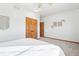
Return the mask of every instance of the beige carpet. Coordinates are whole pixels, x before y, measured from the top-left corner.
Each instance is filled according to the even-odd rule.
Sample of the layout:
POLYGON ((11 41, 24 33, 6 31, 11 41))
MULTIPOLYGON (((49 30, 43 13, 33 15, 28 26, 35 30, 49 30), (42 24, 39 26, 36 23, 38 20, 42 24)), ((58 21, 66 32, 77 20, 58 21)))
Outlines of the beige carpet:
POLYGON ((68 42, 58 40, 46 38, 40 38, 40 40, 48 42, 59 46, 62 48, 66 56, 79 56, 79 44, 68 42))

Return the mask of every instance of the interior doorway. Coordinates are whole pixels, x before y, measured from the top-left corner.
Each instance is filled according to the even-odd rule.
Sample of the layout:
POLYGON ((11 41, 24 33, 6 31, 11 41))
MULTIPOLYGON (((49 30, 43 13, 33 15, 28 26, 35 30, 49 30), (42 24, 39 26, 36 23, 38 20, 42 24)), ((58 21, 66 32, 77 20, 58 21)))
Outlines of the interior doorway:
POLYGON ((40 37, 44 37, 44 22, 40 22, 40 37))

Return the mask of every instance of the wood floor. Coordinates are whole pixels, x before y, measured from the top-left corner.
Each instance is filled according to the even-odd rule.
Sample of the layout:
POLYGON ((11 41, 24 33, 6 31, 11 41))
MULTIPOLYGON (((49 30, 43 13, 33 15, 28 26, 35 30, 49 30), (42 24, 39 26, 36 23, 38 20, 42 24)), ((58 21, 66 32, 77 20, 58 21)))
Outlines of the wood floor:
POLYGON ((66 56, 79 56, 79 44, 68 42, 58 40, 47 38, 40 38, 40 40, 48 42, 52 44, 54 44, 60 46, 63 50, 66 56))

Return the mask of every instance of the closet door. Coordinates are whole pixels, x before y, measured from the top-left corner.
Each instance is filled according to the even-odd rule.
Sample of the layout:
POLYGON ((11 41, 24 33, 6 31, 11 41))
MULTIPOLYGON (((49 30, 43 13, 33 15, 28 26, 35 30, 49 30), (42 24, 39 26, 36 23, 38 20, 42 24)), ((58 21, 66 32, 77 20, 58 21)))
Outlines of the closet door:
POLYGON ((31 37, 33 38, 37 38, 37 20, 33 19, 31 23, 32 24, 31 27, 32 25, 31 32, 31 37))
POLYGON ((26 19, 26 37, 30 38, 31 36, 31 19, 27 18, 26 19))
POLYGON ((33 18, 26 17, 26 38, 37 38, 37 20, 35 19, 31 19, 33 18))

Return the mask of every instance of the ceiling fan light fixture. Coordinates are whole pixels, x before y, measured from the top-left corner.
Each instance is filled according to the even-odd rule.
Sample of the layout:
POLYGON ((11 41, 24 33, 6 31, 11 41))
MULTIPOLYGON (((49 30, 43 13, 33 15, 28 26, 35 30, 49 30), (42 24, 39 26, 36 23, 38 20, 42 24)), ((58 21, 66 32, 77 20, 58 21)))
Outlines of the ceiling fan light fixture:
POLYGON ((39 12, 41 10, 37 9, 35 10, 33 11, 35 12, 39 12))

